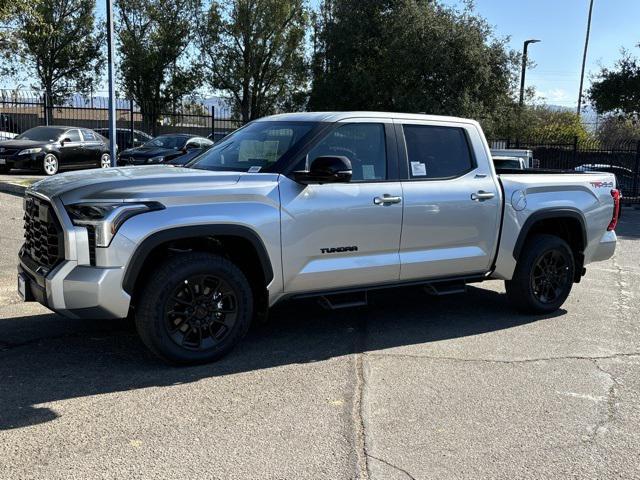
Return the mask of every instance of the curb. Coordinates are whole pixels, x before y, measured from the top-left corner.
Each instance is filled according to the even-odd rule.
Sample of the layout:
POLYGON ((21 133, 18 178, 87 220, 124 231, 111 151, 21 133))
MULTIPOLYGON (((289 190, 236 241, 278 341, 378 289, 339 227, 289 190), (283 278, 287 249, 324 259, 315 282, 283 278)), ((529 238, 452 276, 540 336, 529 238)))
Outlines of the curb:
POLYGON ((24 196, 27 186, 9 182, 0 182, 0 192, 12 194, 22 196, 24 196))

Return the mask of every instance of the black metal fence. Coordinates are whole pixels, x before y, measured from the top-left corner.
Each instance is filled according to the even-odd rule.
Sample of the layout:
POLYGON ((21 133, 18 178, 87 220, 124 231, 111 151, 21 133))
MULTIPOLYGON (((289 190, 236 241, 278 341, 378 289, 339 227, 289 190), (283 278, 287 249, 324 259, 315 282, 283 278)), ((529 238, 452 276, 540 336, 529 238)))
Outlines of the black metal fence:
POLYGON ((493 148, 524 149, 533 151, 534 167, 538 168, 583 171, 593 170, 610 172, 615 174, 626 203, 640 203, 640 141, 621 141, 614 144, 603 144, 596 140, 583 141, 573 138, 566 141, 556 142, 546 142, 542 140, 516 141, 508 140, 496 140, 489 142, 493 148))
MULTIPOLYGON (((11 91, 0 91, 0 140, 14 134, 19 134, 32 127, 43 125, 56 125, 75 126, 93 129, 100 128, 108 128, 108 107, 106 97, 81 97, 76 95, 61 105, 50 101, 43 95, 11 91)), ((241 126, 242 122, 233 116, 229 109, 206 105, 202 102, 197 100, 179 102, 169 108, 146 105, 142 108, 133 101, 118 99, 116 111, 116 127, 131 130, 140 130, 152 136, 169 133, 185 133, 203 136, 209 136, 217 140, 241 126)))

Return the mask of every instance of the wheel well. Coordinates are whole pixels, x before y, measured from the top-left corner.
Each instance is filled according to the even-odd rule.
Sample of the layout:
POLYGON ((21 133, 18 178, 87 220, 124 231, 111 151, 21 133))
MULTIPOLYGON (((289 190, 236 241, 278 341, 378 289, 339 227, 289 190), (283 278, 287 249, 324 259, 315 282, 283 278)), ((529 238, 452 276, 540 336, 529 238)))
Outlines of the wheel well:
POLYGON ((228 259, 241 269, 249 282, 254 292, 254 296, 257 300, 261 300, 266 291, 268 273, 264 271, 261 259, 255 247, 251 241, 241 236, 227 235, 217 235, 213 236, 202 236, 183 238, 167 241, 156 246, 147 254, 133 284, 131 294, 132 298, 131 303, 135 306, 137 298, 146 280, 156 267, 168 257, 182 254, 188 252, 204 252, 215 253, 228 259))
POLYGON ((556 236, 567 242, 571 249, 574 257, 575 265, 575 281, 578 282, 583 274, 584 256, 584 250, 586 247, 586 234, 582 221, 576 216, 562 216, 543 218, 537 220, 524 227, 521 235, 522 239, 519 238, 514 253, 515 260, 517 260, 526 241, 534 235, 539 234, 547 234, 556 236))

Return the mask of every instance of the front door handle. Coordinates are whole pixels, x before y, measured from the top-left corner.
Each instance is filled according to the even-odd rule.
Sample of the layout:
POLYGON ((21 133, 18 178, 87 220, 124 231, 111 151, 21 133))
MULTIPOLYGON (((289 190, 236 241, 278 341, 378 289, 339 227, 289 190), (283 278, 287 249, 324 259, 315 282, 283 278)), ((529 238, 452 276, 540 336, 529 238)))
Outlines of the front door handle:
POLYGON ((479 191, 471 194, 471 200, 476 201, 482 201, 494 198, 495 194, 492 192, 486 192, 481 190, 479 191))
POLYGON ((388 194, 384 194, 382 197, 378 196, 373 198, 373 203, 376 205, 380 205, 382 206, 392 204, 396 204, 401 203, 402 199, 402 197, 396 196, 392 196, 388 194))

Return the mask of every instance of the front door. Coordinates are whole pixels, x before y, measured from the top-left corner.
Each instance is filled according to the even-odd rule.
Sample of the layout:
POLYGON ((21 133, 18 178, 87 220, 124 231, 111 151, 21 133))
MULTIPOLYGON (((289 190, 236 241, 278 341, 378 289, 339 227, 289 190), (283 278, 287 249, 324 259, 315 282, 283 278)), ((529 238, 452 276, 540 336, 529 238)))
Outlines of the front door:
POLYGON ((66 168, 77 168, 85 163, 83 149, 82 138, 78 129, 70 129, 63 134, 61 138, 65 140, 63 145, 60 148, 60 160, 59 165, 61 169, 66 168))
POLYGON ((471 124, 434 122, 396 121, 405 178, 403 182, 404 210, 401 250, 401 280, 405 281, 482 274, 490 269, 495 255, 500 226, 501 206, 501 191, 491 170, 488 158, 476 159, 473 151, 486 155, 483 142, 478 130, 471 124))
POLYGON ((300 159, 297 169, 302 169, 318 156, 345 156, 351 161, 353 172, 352 182, 315 185, 301 185, 284 176, 280 182, 284 292, 308 292, 396 282, 399 277, 399 251, 402 216, 402 188, 397 176, 397 154, 392 122, 381 119, 356 119, 343 123, 338 123, 300 159))

